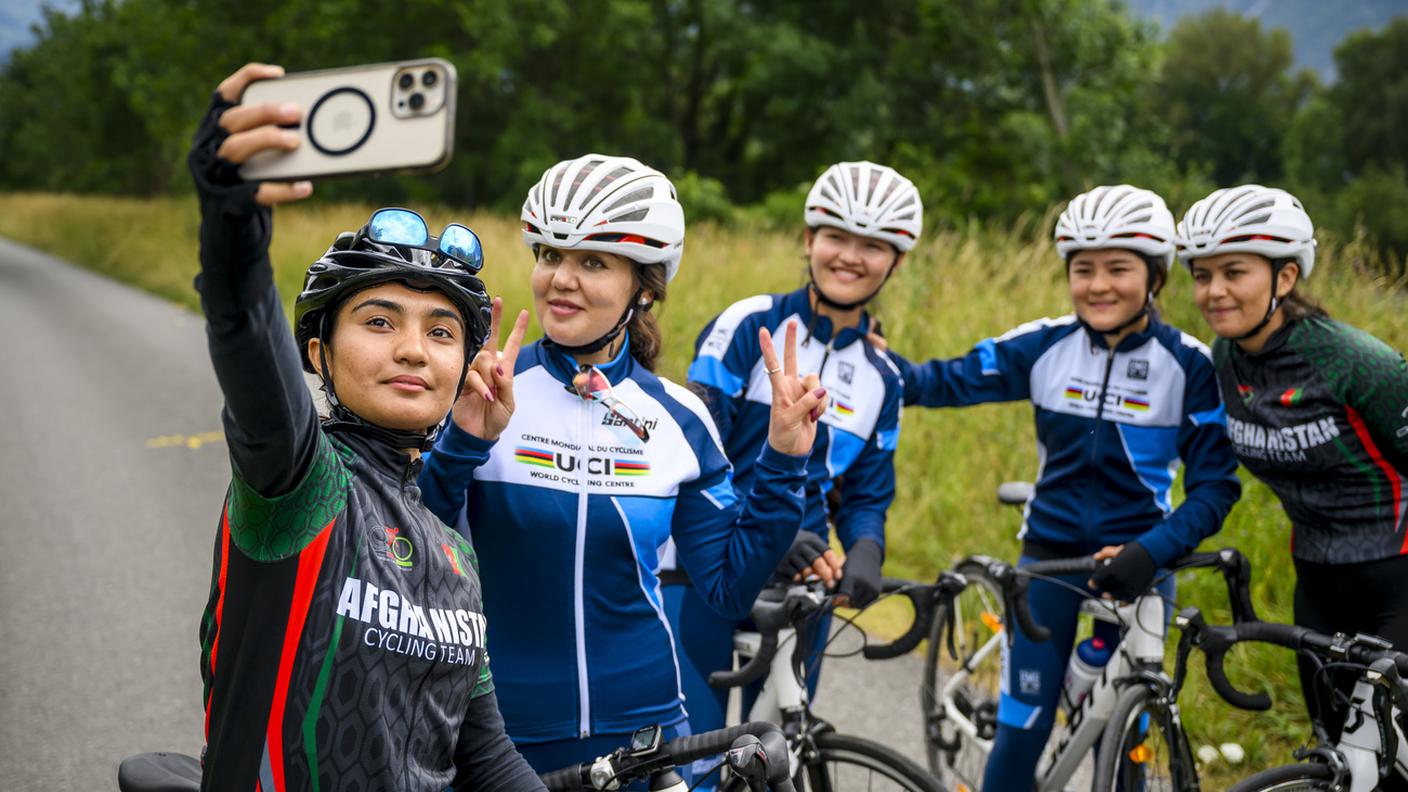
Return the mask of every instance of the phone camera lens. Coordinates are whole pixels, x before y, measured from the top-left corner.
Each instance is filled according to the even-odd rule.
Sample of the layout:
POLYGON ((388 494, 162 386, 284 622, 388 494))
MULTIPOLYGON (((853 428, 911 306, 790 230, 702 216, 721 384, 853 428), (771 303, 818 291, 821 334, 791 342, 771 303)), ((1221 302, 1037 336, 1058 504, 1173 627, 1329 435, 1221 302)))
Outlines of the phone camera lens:
POLYGON ((436 72, 432 70, 425 72, 422 76, 422 85, 427 88, 435 86, 438 81, 438 76, 436 72))
POLYGON ((419 93, 413 93, 409 98, 409 102, 410 106, 413 111, 419 111, 425 104, 425 98, 423 94, 419 93))
POLYGON ((413 87, 415 81, 414 77, 411 73, 407 72, 401 74, 398 80, 399 87, 403 90, 407 90, 413 87))

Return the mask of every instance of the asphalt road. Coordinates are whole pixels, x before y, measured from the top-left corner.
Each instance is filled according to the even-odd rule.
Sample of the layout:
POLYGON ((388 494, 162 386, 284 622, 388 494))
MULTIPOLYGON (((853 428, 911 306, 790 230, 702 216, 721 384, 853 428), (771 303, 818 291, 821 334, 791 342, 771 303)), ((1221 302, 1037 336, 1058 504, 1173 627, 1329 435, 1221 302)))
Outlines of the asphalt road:
MULTIPOLYGON (((21 790, 116 789, 116 766, 122 757, 154 749, 198 753, 203 729, 197 628, 209 588, 215 522, 228 479, 228 456, 219 431, 220 396, 208 359, 200 316, 15 243, 0 240, 0 543, 0 788, 21 790)), ((920 664, 913 656, 881 665, 857 659, 829 659, 816 710, 847 732, 862 733, 903 750, 921 762, 916 688, 920 664)))

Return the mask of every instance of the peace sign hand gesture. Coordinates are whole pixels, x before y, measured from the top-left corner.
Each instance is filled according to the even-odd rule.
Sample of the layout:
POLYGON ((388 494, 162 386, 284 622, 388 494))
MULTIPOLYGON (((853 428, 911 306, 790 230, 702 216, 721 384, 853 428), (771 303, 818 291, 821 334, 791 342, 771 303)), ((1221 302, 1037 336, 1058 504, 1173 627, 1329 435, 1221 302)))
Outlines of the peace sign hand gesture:
POLYGON ((826 392, 820 385, 818 376, 813 372, 800 379, 797 374, 796 347, 797 327, 795 322, 789 322, 786 329, 783 362, 779 365, 771 336, 766 327, 759 330, 759 341, 772 392, 772 400, 768 436, 769 443, 774 450, 794 456, 806 456, 811 453, 817 430, 817 422, 824 408, 826 392))
POLYGON ((496 441, 508 423, 514 411, 513 375, 517 359, 528 324, 528 312, 521 309, 502 351, 497 349, 503 308, 501 298, 496 297, 492 302, 490 332, 484 346, 477 353, 468 370, 461 393, 452 410, 453 421, 466 432, 485 441, 496 441))

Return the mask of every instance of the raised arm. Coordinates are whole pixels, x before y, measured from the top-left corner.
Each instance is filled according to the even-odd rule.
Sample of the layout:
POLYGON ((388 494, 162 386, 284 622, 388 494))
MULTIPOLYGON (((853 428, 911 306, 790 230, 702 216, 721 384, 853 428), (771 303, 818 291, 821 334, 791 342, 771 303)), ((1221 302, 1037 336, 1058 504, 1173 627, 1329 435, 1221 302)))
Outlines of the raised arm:
POLYGON ((502 351, 497 348, 503 307, 501 298, 495 298, 492 303, 489 337, 470 365, 460 397, 453 406, 452 414, 433 451, 424 457, 424 466, 418 480, 424 504, 447 525, 454 525, 473 479, 474 470, 488 461, 490 451, 512 416, 514 409, 513 379, 519 353, 528 323, 528 311, 520 311, 502 351))
POLYGON ((904 378, 904 404, 928 407, 955 407, 989 402, 1012 401, 1030 398, 1030 379, 1031 367, 1053 331, 1060 332, 1061 323, 1044 320, 1023 325, 1001 336, 980 341, 966 356, 950 359, 933 359, 924 363, 913 363, 892 350, 888 353, 904 378))
POLYGON ((770 335, 765 328, 759 331, 759 344, 774 393, 768 439, 759 455, 752 489, 741 502, 733 489, 730 465, 715 437, 695 438, 695 452, 700 464, 700 477, 681 486, 671 527, 681 561, 697 591, 712 608, 726 618, 743 618, 790 546, 800 526, 805 502, 806 463, 815 439, 816 425, 826 394, 813 374, 799 379, 795 355, 796 325, 788 324, 783 363, 777 361, 770 335))
POLYGON ((294 489, 311 462, 316 444, 317 416, 303 378, 301 360, 276 291, 267 249, 272 233, 272 205, 306 197, 312 191, 309 184, 248 183, 239 178, 237 166, 257 151, 296 147, 297 140, 276 125, 298 121, 298 109, 271 105, 242 106, 237 102, 250 81, 282 75, 280 67, 250 63, 222 82, 194 139, 188 162, 195 182, 201 210, 200 251, 201 272, 195 281, 206 317, 210 356, 226 402, 222 420, 237 478, 263 497, 274 497, 294 489))

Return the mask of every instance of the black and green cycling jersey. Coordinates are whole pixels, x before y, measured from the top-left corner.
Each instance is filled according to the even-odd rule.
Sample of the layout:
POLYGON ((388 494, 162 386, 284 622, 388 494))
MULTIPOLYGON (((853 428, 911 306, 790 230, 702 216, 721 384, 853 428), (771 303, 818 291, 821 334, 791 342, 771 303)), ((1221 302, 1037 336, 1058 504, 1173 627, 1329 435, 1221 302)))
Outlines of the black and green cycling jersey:
POLYGON ((424 507, 416 481, 421 462, 382 439, 320 423, 274 282, 268 254, 272 213, 253 204, 253 186, 234 181, 231 167, 213 156, 220 139, 212 120, 230 104, 217 101, 196 139, 191 163, 201 201, 201 273, 197 283, 206 317, 210 356, 225 399, 223 421, 233 472, 217 531, 209 601, 200 628, 206 721, 202 789, 280 792, 287 790, 540 790, 544 788, 505 734, 489 675, 480 581, 471 545, 424 507))
POLYGON ((1292 553, 1298 560, 1336 564, 1372 561, 1408 553, 1408 364, 1402 355, 1368 333, 1328 318, 1310 317, 1288 322, 1274 333, 1260 352, 1251 355, 1234 343, 1220 339, 1214 346, 1214 362, 1227 413, 1227 431, 1240 462, 1278 495, 1292 524, 1292 553))

